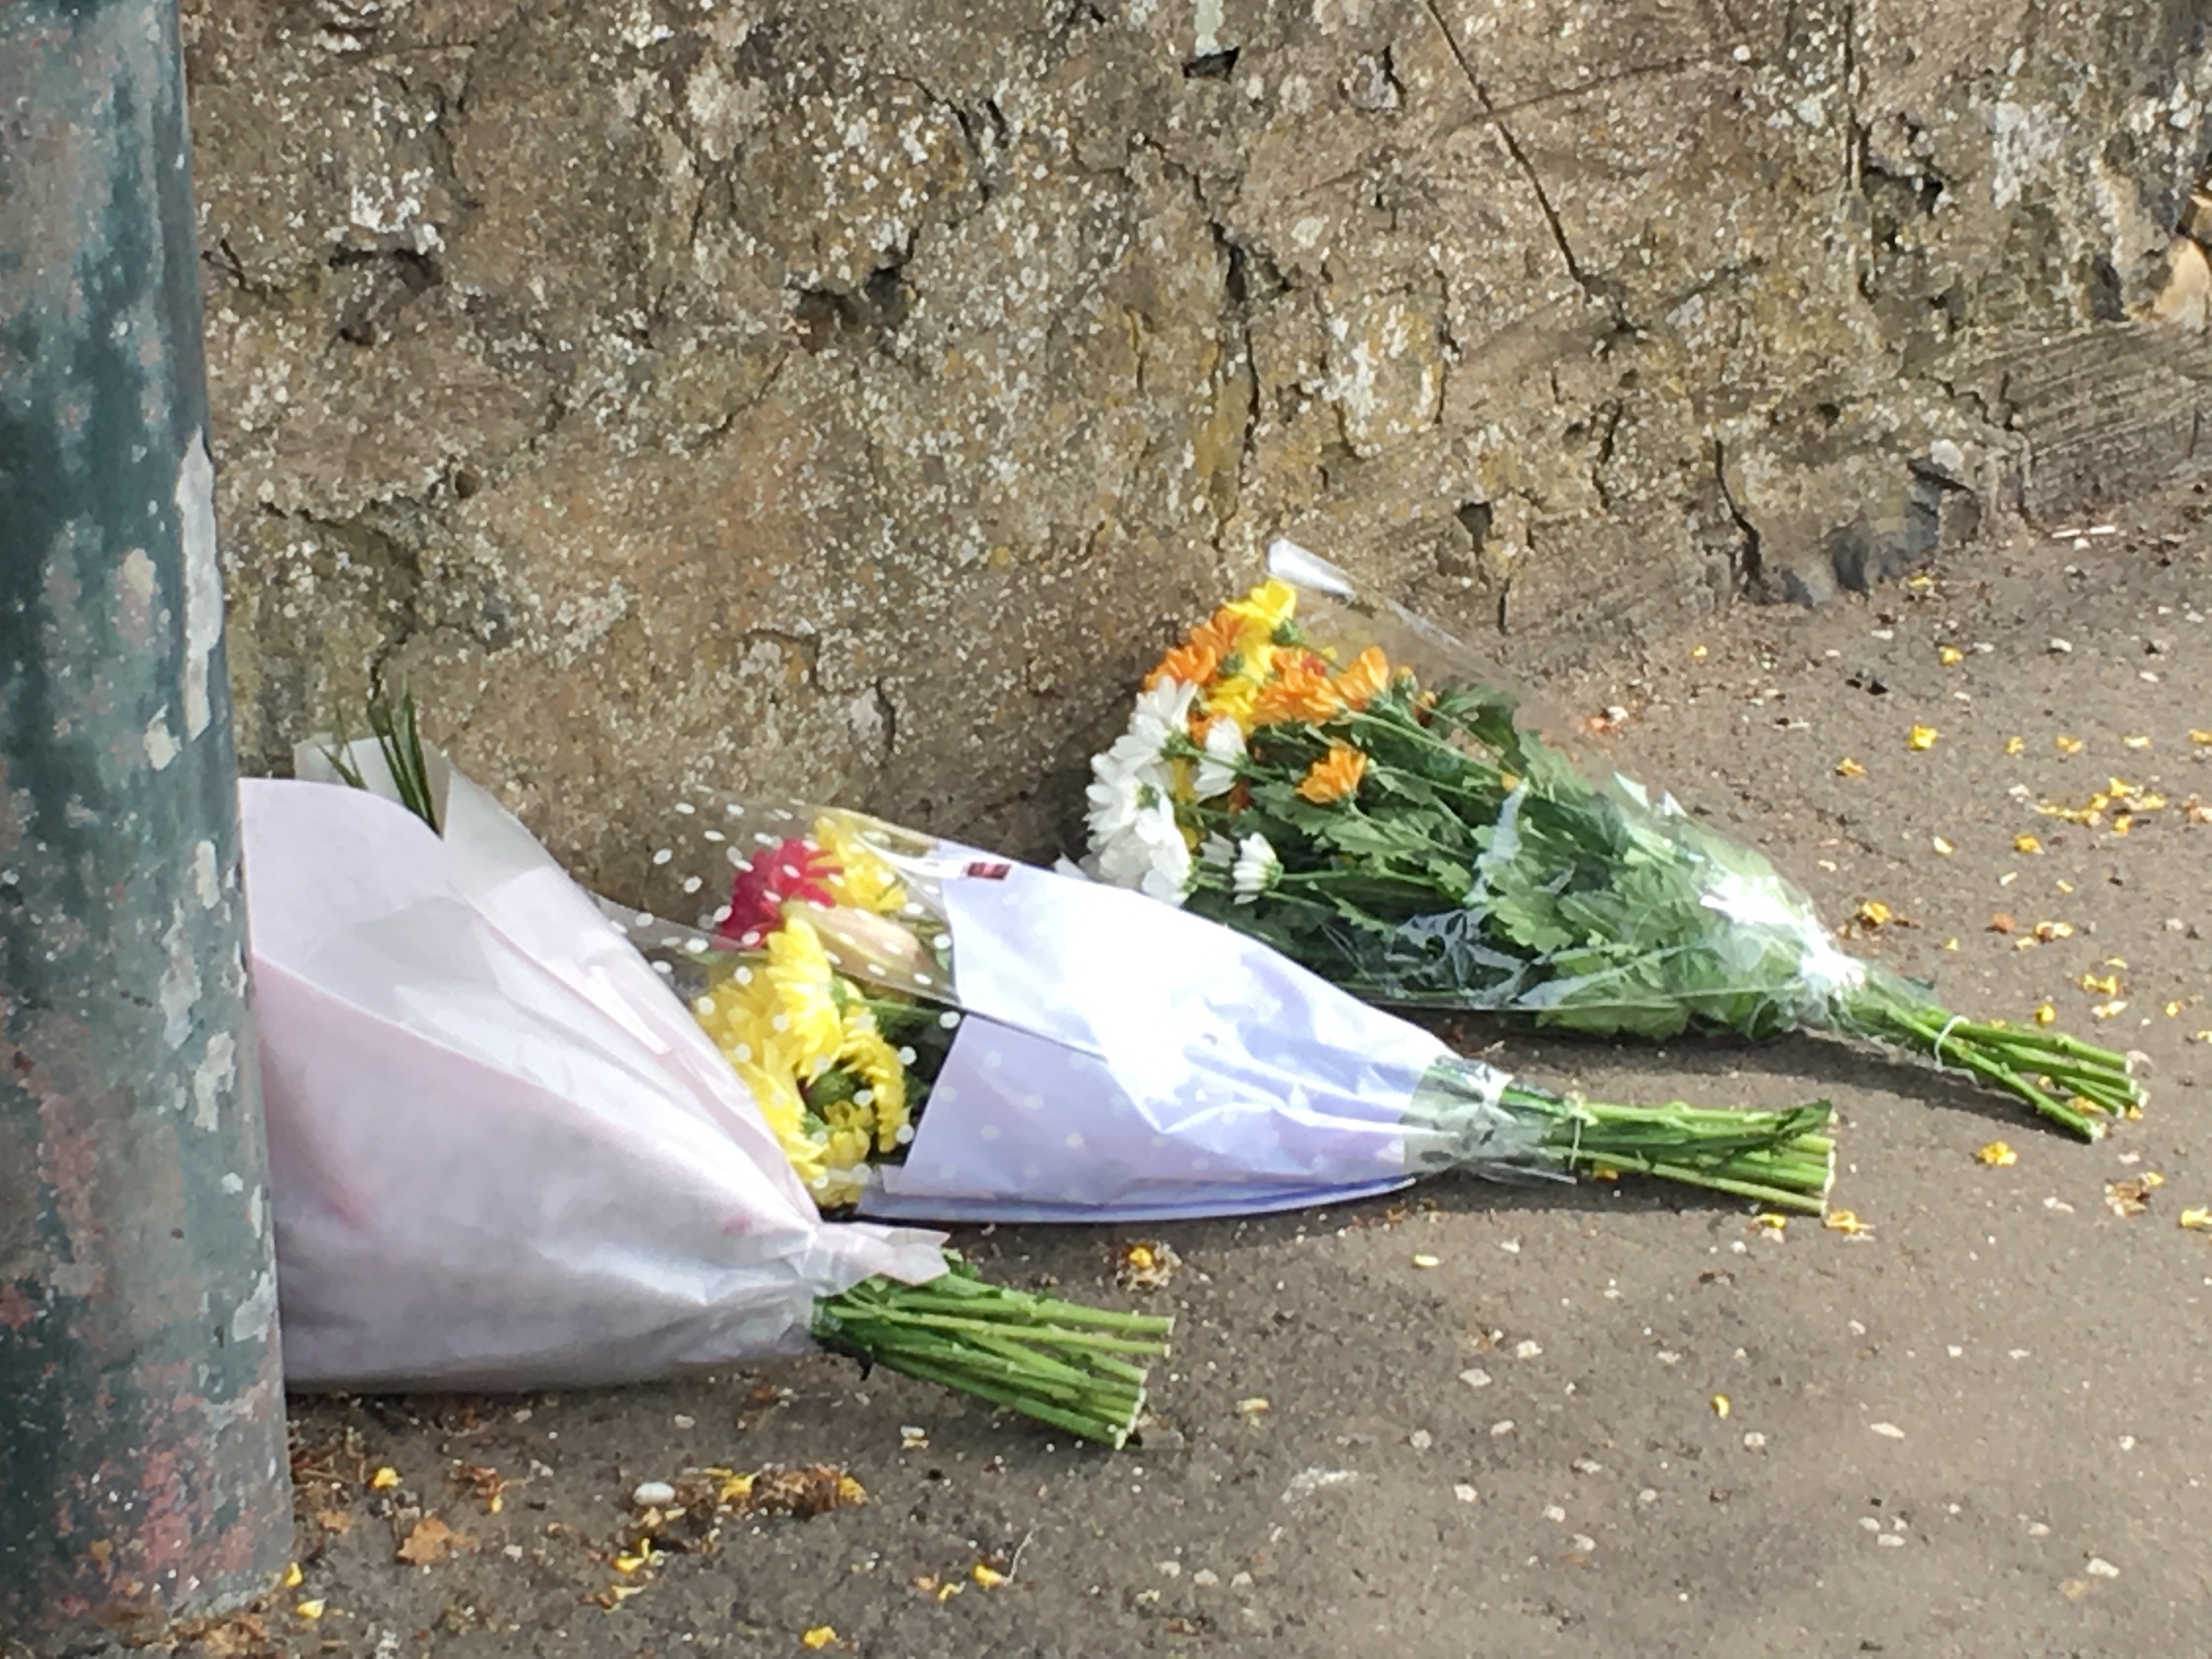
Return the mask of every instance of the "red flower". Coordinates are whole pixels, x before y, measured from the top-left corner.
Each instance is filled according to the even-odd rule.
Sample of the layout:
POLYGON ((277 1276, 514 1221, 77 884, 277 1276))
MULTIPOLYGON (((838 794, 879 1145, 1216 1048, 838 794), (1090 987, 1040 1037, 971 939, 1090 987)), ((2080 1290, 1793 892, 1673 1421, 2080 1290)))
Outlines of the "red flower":
POLYGON ((750 949, 781 925, 783 903, 796 900, 830 908, 836 901, 823 883, 839 873, 841 866, 826 853, 803 838, 790 838, 763 850, 736 871, 727 912, 717 930, 719 941, 750 949))

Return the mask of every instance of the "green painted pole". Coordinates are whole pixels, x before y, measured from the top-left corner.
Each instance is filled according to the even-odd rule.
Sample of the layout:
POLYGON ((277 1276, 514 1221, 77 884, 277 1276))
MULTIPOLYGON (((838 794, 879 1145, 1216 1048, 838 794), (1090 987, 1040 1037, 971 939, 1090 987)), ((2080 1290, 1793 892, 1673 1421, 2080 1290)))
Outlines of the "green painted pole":
POLYGON ((235 785, 209 454, 195 229, 175 0, 0 0, 0 1650, 67 1653, 242 1603, 272 1589, 290 1550, 290 1516, 264 1149, 245 980, 235 785))

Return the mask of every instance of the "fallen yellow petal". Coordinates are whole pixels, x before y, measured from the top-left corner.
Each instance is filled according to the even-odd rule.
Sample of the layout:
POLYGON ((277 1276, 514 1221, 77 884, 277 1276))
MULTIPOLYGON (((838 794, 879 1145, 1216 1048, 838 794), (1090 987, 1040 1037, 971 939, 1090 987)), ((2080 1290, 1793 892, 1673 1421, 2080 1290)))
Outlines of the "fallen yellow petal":
POLYGON ((1846 757, 1837 762, 1834 770, 1837 775, 1848 778, 1862 778, 1868 775, 1866 768, 1856 758, 1846 757))
POLYGON ((1889 925, 1894 919, 1894 912, 1885 902, 1876 900, 1867 900, 1861 904, 1855 914, 1857 920, 1866 926, 1878 927, 1889 925))
POLYGON ((2037 923, 2033 930, 2035 937, 2045 942, 2073 937, 2075 930, 2071 923, 2061 921, 2041 921, 2037 923))
POLYGON ((978 1561, 971 1567, 970 1576, 979 1586, 988 1589, 998 1588, 1008 1582, 1007 1576, 983 1562, 978 1561))
POLYGON ((1945 645, 1938 647, 1939 660, 1944 666, 1955 665, 1963 660, 1965 653, 1956 647, 1945 645))
POLYGON ((2100 1020, 2110 1019, 2125 1009, 2129 1006, 2124 999, 2116 999, 2112 1000, 2094 1006, 2091 1010, 2093 1016, 2100 1020))
POLYGON ((282 1580, 283 1588, 297 1588, 304 1580, 304 1573, 301 1565, 295 1562, 289 1565, 282 1580))
POLYGON ((1730 1415, 1732 1409, 1731 1401, 1726 1395, 1717 1393, 1711 1397, 1711 1407, 1717 1416, 1724 1419, 1730 1415))
POLYGON ((1824 1228, 1850 1236, 1869 1234, 1873 1230, 1870 1226, 1860 1220, 1851 1210, 1834 1210, 1823 1218, 1824 1228))
POLYGON ((1943 943, 1942 949, 1948 952, 1957 952, 1960 948, 1960 940, 1954 936, 1946 939, 1943 943))
POLYGON ((2200 1043, 2212 1044, 2212 1029, 2200 1030, 2191 1034, 2191 1041, 2200 1043))
POLYGON ((2111 823, 2112 833, 2117 836, 2124 836, 2131 834, 2133 819, 2130 814, 2123 812, 2116 815, 2111 823))
POLYGON ((1784 1214, 1769 1212, 1760 1213, 1754 1218, 1758 1226, 1777 1234, 1786 1231, 1789 1218, 1784 1214))
POLYGON ((2122 738, 2124 746, 2136 750, 2148 750, 2152 747, 2152 738, 2147 735, 2128 735, 2122 738))
POLYGON ((2018 1154, 2007 1142, 2000 1139, 1985 1144, 1975 1154, 1977 1160, 1985 1165, 1992 1167, 2007 1167, 2017 1163, 2018 1154))
POLYGON ((2166 1017, 2170 1018, 2178 1017, 2183 1010, 2184 1004, 2178 1000, 2170 1000, 2164 1005, 2163 1012, 2166 1017))
POLYGON ((806 1648, 817 1650, 827 1647, 837 1640, 837 1635, 833 1626, 824 1625, 811 1628, 801 1634, 800 1640, 806 1648))
POLYGON ((1440 1265, 1439 1258, 1432 1255, 1425 1254, 1414 1254, 1411 1259, 1413 1267, 1424 1269, 1433 1268, 1440 1265))
POLYGON ((2189 741, 2199 746, 2212 746, 2212 731, 2202 729, 2191 729, 2188 733, 2189 741))
POLYGON ((1933 849, 1940 855, 1951 856, 1955 851, 1954 844, 1942 836, 1936 836, 1932 838, 1933 849))
POLYGON ((322 1597, 298 1601, 294 1610, 297 1616, 304 1620, 312 1621, 319 1620, 325 1613, 326 1603, 322 1597))
POLYGON ((2041 855, 2045 849, 2039 837, 2032 834, 2024 833, 2014 836, 2013 845, 2015 851, 2025 855, 2041 855))
POLYGON ((2075 890, 2075 884, 2063 878, 2059 878, 2055 884, 2058 891, 2063 895, 2071 896, 2075 890))
POLYGON ((2004 746, 2004 753, 2008 756, 2016 757, 2023 753, 2026 747, 2024 738, 2017 734, 2007 738, 2004 746))
POLYGON ((2182 1210, 2177 1223, 2183 1229, 2195 1231, 2212 1231, 2212 1208, 2193 1206, 2182 1210))
POLYGON ((2055 738, 2055 745, 2062 754, 2071 756, 2081 752, 2084 746, 2083 740, 2066 734, 2061 734, 2055 738))
POLYGON ((1256 1396, 1241 1400, 1237 1404, 1237 1409, 1241 1413, 1249 1415, 1255 1415, 1271 1410, 1271 1402, 1267 1398, 1256 1396))
POLYGON ((2145 1189, 2154 1189, 2160 1188, 2166 1183, 2161 1172, 2152 1170, 2145 1173, 2141 1178, 2141 1183, 2145 1189))
POLYGON ((2119 979, 2117 974, 2100 975, 2084 974, 2077 982, 2083 991, 2111 998, 2119 994, 2119 979))
POLYGON ((2057 1017, 2055 1006, 2048 1000, 2039 1005, 2034 1011, 2033 1017, 2037 1024, 2047 1026, 2055 1023, 2057 1017))
POLYGON ((1908 748, 1917 751, 1923 751, 1932 749, 1940 736, 1938 729, 1931 726, 1916 723, 1908 732, 1908 748))
POLYGON ((387 1490, 399 1486, 401 1478, 396 1469, 389 1466, 380 1467, 371 1476, 368 1485, 373 1490, 387 1490))
POLYGON ((2116 799, 2126 800, 2132 798, 2140 793, 2137 786, 2118 777, 2110 777, 2105 792, 2116 799))

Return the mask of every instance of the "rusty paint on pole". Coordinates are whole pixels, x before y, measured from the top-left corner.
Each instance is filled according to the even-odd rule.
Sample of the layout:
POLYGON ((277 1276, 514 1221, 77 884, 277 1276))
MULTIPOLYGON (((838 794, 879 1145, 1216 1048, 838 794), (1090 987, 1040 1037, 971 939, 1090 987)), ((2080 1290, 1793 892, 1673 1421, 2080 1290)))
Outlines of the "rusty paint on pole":
POLYGON ((175 0, 8 0, 0 6, 0 1638, 58 1652, 243 1601, 269 1590, 289 1553, 290 1520, 265 1162, 245 980, 234 775, 206 420, 195 234, 175 0))

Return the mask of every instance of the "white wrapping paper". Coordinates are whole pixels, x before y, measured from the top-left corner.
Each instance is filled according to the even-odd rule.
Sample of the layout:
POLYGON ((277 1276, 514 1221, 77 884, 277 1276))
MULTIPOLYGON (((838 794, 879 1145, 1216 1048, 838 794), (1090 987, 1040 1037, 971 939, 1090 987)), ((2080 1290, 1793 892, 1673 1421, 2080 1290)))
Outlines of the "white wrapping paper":
POLYGON ((1450 1051, 1429 1033, 1359 1002, 1249 939, 1132 893, 1024 866, 984 863, 945 881, 941 897, 953 941, 955 992, 967 1012, 903 1166, 886 1167, 861 1204, 867 1214, 938 1219, 1127 1219, 1246 1213, 1343 1201, 1406 1184, 1414 1167, 1403 1122, 1425 1074, 1450 1051))
POLYGON ((506 1388, 616 1382, 803 1348, 812 1303, 876 1272, 921 1282, 943 1270, 937 1236, 821 1220, 743 1087, 665 985, 516 821, 457 775, 447 781, 443 840, 401 807, 368 793, 314 782, 248 781, 241 799, 287 1381, 296 1386, 506 1388))

